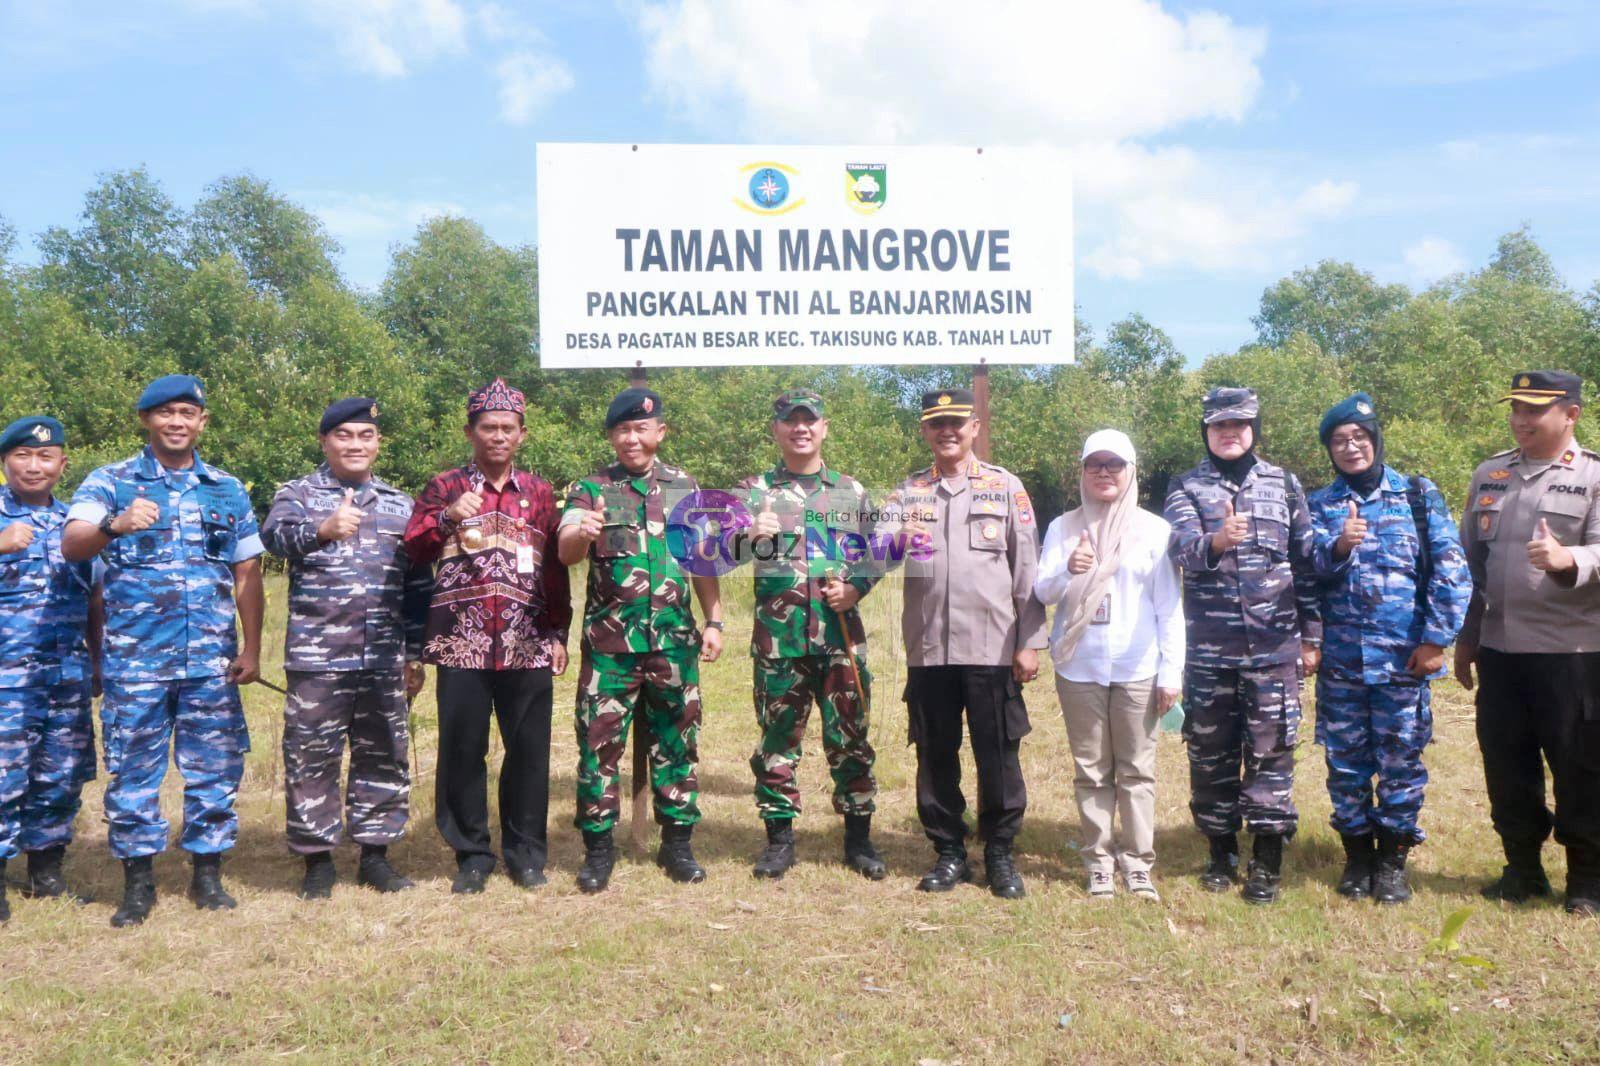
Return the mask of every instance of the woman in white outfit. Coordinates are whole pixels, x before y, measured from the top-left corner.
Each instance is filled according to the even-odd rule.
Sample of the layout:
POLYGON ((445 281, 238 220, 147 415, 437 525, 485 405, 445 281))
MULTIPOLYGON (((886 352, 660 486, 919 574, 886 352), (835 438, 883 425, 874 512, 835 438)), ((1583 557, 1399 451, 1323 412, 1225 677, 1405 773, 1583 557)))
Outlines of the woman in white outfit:
POLYGON ((1081 506, 1053 520, 1046 534, 1034 591, 1042 603, 1056 605, 1051 644, 1057 687, 1075 763, 1075 790, 1082 828, 1082 850, 1091 898, 1113 896, 1118 867, 1130 892, 1143 899, 1160 899, 1150 876, 1154 860, 1154 768, 1158 721, 1179 699, 1186 650, 1180 579, 1167 550, 1171 527, 1163 518, 1137 507, 1136 454, 1129 437, 1114 429, 1091 434, 1082 447, 1081 506))

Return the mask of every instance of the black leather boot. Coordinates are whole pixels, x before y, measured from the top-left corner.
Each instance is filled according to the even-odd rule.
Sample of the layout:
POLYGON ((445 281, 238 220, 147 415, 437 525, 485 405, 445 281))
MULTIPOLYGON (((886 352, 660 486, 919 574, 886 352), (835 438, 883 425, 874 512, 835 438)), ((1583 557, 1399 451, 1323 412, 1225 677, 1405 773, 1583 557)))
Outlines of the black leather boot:
POLYGON ((1375 842, 1372 834, 1340 834, 1346 856, 1346 863, 1336 889, 1337 893, 1350 900, 1364 900, 1372 895, 1376 860, 1374 848, 1375 842))
POLYGON ((767 844, 753 866, 753 876, 759 879, 780 879, 796 862, 792 819, 774 819, 764 821, 767 844))
POLYGON ((607 886, 614 867, 616 855, 612 831, 608 830, 601 832, 584 831, 582 835, 585 848, 585 859, 576 876, 576 882, 581 892, 591 894, 603 891, 607 886))
POLYGON ((1531 899, 1551 896, 1553 891, 1542 865, 1541 846, 1505 845, 1506 863, 1499 879, 1479 891, 1485 898, 1519 904, 1531 899))
POLYGON ((29 898, 59 898, 72 896, 63 877, 62 867, 65 847, 55 847, 27 853, 27 880, 22 893, 29 898))
POLYGON ((332 892, 337 876, 337 872, 332 851, 326 851, 304 855, 305 872, 298 895, 300 899, 309 901, 331 899, 332 892))
POLYGON ((9 921, 11 914, 6 894, 5 871, 8 860, 0 859, 0 924, 9 921))
POLYGON ((122 903, 111 919, 111 925, 119 928, 143 924, 156 903, 157 895, 154 882, 152 857, 145 856, 123 860, 125 883, 122 903))
POLYGON ((221 854, 197 854, 193 858, 193 871, 189 896, 198 909, 213 911, 234 909, 237 905, 236 900, 224 889, 220 875, 221 854))
POLYGON ((1230 833, 1206 838, 1209 842, 1209 857, 1207 866, 1199 877, 1200 884, 1206 891, 1217 892, 1229 891, 1238 880, 1239 850, 1237 834, 1230 833))
POLYGON ((928 892, 948 892, 958 884, 971 882, 973 878, 967 859, 965 848, 961 845, 940 845, 935 863, 917 884, 918 890, 928 892))
POLYGON ((1015 868, 1011 840, 988 841, 985 846, 985 868, 987 881, 991 894, 1001 899, 1018 899, 1026 895, 1022 878, 1015 868))
POLYGON ((1374 879, 1373 897, 1378 904, 1398 904, 1407 902, 1413 896, 1405 874, 1405 869, 1410 845, 1409 841, 1387 831, 1380 830, 1378 834, 1378 852, 1377 867, 1374 879))
POLYGON ((1255 834, 1252 844, 1252 857, 1248 867, 1246 882, 1242 890, 1243 898, 1249 903, 1264 904, 1275 902, 1279 895, 1281 868, 1284 837, 1276 834, 1255 834))
POLYGON ((665 871, 671 880, 680 883, 702 883, 706 878, 705 872, 695 859, 691 849, 692 825, 671 824, 662 827, 660 844, 656 858, 657 865, 665 871))
POLYGON ((415 887, 413 882, 395 870, 388 858, 386 845, 363 845, 359 862, 357 880, 359 885, 372 888, 380 893, 396 893, 415 887))
POLYGON ((886 865, 870 840, 871 814, 845 814, 844 863, 869 880, 882 880, 886 875, 886 865))

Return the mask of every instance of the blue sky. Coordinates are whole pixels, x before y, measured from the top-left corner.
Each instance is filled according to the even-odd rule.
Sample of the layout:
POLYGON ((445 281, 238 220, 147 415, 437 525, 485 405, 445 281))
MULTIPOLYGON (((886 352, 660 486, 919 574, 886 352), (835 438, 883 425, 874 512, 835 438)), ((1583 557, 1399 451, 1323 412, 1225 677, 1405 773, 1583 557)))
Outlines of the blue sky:
POLYGON ((535 242, 533 147, 540 140, 825 143, 1055 143, 1073 151, 1078 224, 1077 297, 1096 330, 1135 310, 1168 331, 1191 360, 1247 342, 1261 289, 1292 270, 1332 256, 1417 288, 1486 260, 1498 235, 1527 222, 1575 289, 1600 280, 1600 5, 1582 0, 1498 4, 1456 0, 1252 0, 1248 2, 857 0, 489 3, 476 0, 145 0, 139 4, 0 0, 0 212, 30 240, 45 225, 72 224, 96 172, 145 164, 181 205, 220 176, 248 170, 318 213, 342 245, 346 276, 367 287, 380 282, 390 246, 440 210, 470 215, 503 243, 535 242))

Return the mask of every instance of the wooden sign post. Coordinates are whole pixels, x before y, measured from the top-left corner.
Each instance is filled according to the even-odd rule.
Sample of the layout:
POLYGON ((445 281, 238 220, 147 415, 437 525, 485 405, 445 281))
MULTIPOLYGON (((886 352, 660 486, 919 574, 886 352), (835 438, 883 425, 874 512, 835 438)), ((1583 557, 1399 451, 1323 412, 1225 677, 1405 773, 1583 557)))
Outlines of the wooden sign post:
POLYGON ((991 462, 990 409, 990 397, 988 367, 986 361, 981 361, 973 369, 974 416, 979 422, 979 429, 974 445, 974 452, 979 459, 985 462, 991 462))

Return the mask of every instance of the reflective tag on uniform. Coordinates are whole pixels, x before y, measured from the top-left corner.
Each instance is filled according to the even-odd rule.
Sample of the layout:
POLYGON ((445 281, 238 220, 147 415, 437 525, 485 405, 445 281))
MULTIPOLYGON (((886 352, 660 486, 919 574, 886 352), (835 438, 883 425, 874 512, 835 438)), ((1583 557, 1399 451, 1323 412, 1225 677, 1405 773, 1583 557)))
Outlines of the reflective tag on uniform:
POLYGON ((532 545, 524 544, 516 546, 516 569, 519 574, 530 574, 534 572, 534 555, 532 545))

